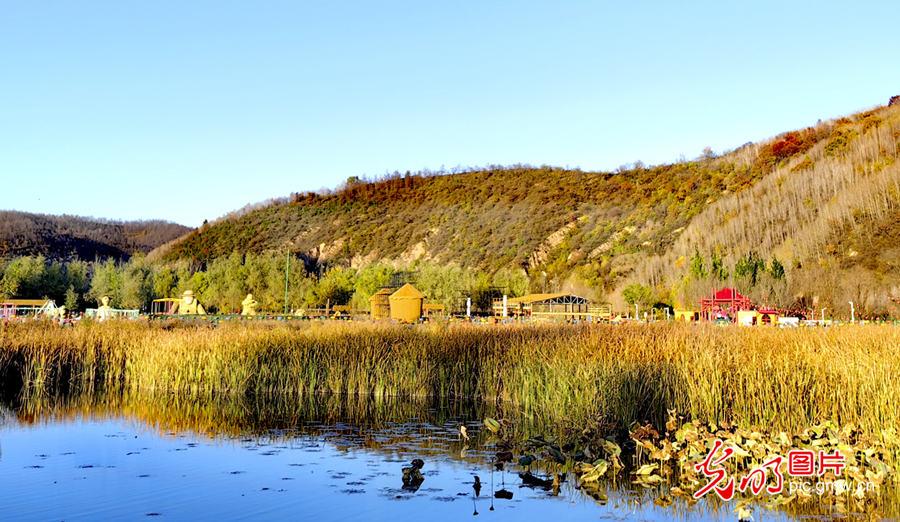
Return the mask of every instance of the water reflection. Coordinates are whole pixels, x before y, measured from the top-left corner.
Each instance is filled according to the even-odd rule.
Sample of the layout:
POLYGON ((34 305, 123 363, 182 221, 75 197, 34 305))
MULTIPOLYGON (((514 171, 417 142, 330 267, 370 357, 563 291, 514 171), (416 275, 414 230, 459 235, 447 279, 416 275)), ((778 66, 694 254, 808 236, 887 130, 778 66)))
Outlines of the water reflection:
MULTIPOLYGON (((224 397, 213 400, 171 395, 108 395, 42 396, 9 398, 0 409, 0 448, 14 447, 14 451, 0 454, 0 483, 16 485, 0 488, 0 502, 17 518, 36 520, 55 519, 140 518, 159 515, 212 520, 274 517, 377 520, 426 516, 433 519, 478 515, 523 520, 558 517, 633 520, 736 520, 734 504, 711 499, 695 503, 675 496, 666 487, 644 488, 621 477, 584 489, 567 467, 498 448, 498 442, 481 421, 486 418, 509 419, 511 436, 521 439, 553 433, 556 427, 520 417, 500 405, 442 400, 401 401, 352 397, 224 397)), ((828 505, 802 512, 757 512, 754 519, 831 518, 828 505)), ((881 505, 867 516, 896 516, 881 505)))

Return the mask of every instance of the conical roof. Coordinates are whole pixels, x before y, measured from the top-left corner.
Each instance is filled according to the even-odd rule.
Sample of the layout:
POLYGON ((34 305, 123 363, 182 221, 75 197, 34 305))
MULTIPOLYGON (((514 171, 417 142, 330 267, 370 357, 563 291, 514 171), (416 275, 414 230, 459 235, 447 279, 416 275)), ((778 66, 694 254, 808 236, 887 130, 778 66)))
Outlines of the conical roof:
POLYGON ((380 298, 380 296, 390 296, 392 292, 388 289, 387 288, 383 288, 377 292, 370 298, 370 302, 376 300, 380 298))
POLYGON ((390 299, 424 299, 425 295, 419 291, 414 287, 408 283, 402 287, 390 296, 390 299))

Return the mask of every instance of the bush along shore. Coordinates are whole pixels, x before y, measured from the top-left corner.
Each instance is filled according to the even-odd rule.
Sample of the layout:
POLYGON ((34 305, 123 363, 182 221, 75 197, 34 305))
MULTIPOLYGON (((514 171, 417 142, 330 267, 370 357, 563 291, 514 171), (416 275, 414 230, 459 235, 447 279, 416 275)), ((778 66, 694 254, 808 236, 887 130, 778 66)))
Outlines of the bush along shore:
POLYGON ((697 467, 717 449, 708 469, 722 469, 740 485, 740 479, 777 456, 784 459, 766 473, 770 486, 777 466, 785 480, 782 493, 765 498, 771 504, 804 501, 812 492, 793 488, 792 476, 784 474, 792 449, 843 455, 842 475, 814 466, 814 481, 828 484, 835 505, 858 509, 894 479, 900 440, 900 388, 896 380, 900 366, 900 331, 889 326, 792 330, 768 329, 728 329, 690 325, 613 326, 609 325, 438 325, 408 326, 343 323, 224 325, 220 326, 107 322, 67 328, 30 324, 0 324, 0 378, 6 387, 26 394, 96 392, 167 394, 207 398, 272 394, 295 397, 332 395, 405 398, 463 398, 496 403, 511 417, 561 425, 557 438, 503 437, 504 423, 486 422, 486 429, 497 429, 499 450, 569 468, 588 492, 601 477, 626 476, 643 486, 668 485, 662 498, 681 495, 690 500, 712 480, 697 467), (713 466, 729 447, 730 457, 713 466))

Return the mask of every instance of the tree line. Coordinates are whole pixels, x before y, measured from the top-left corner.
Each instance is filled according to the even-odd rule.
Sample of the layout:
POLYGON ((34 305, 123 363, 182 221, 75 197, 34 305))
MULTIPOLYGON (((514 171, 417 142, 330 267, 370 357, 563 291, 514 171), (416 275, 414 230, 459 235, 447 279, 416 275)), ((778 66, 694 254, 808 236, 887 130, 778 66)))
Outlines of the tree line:
POLYGON ((22 256, 0 260, 0 301, 11 299, 50 299, 72 311, 96 308, 102 295, 110 295, 113 308, 150 312, 152 300, 180 297, 184 291, 191 289, 208 311, 215 313, 239 313, 244 296, 252 293, 264 312, 293 311, 347 304, 356 310, 368 310, 370 297, 382 288, 390 287, 394 274, 403 273, 427 297, 427 303, 443 304, 449 311, 464 311, 466 298, 472 299, 474 311, 490 312, 493 299, 504 294, 514 297, 529 293, 530 282, 522 269, 504 269, 488 273, 453 265, 426 263, 397 266, 382 262, 370 264, 360 269, 339 266, 321 267, 309 273, 302 257, 294 255, 232 253, 212 260, 206 265, 185 261, 164 263, 150 262, 145 255, 136 255, 125 261, 112 258, 90 262, 79 260, 59 261, 40 256, 22 256))

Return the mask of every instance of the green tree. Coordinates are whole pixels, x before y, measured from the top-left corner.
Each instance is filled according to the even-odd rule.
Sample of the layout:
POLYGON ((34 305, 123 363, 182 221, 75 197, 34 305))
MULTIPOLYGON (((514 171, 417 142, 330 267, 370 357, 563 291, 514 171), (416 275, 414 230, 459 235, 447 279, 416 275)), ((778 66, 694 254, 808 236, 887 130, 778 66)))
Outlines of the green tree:
POLYGON ((322 308, 328 305, 345 305, 349 303, 355 290, 353 278, 356 270, 337 267, 329 270, 324 277, 319 280, 312 288, 307 297, 307 304, 311 307, 322 308))
POLYGON ((72 260, 65 264, 65 272, 66 274, 65 281, 67 285, 65 299, 66 306, 70 311, 81 310, 85 307, 85 297, 90 288, 90 281, 89 277, 90 269, 89 265, 85 262, 81 260, 72 260), (70 290, 73 297, 75 301, 70 301, 70 290))
POLYGON ((179 297, 187 290, 193 290, 196 294, 196 290, 192 288, 191 279, 193 275, 193 272, 188 264, 183 262, 176 266, 175 273, 177 282, 176 285, 176 295, 173 297, 179 297))
POLYGON ((704 266, 704 260, 699 251, 695 251, 695 253, 692 257, 690 263, 690 273, 693 278, 697 280, 704 279, 708 275, 704 266))
POLYGON ((442 265, 435 263, 424 263, 419 266, 418 276, 416 286, 426 297, 427 302, 432 303, 443 304, 449 312, 456 308, 463 297, 465 290, 471 286, 469 272, 456 264, 442 265))
POLYGON ((779 281, 785 279, 785 271, 784 267, 775 256, 773 253, 769 268, 769 273, 774 280, 779 281))
POLYGON ((622 295, 623 298, 629 306, 633 306, 636 304, 640 307, 645 307, 653 302, 653 293, 652 288, 637 282, 635 282, 630 284, 623 290, 622 295))
POLYGON ((241 309, 241 302, 248 293, 252 293, 259 300, 261 289, 249 289, 246 284, 247 272, 243 262, 243 256, 239 253, 233 252, 227 256, 215 259, 210 263, 206 271, 208 285, 206 299, 208 304, 221 312, 235 313, 241 309))
POLYGON ((89 303, 93 309, 103 295, 110 295, 112 302, 112 308, 121 308, 122 288, 123 284, 121 275, 116 266, 116 261, 111 258, 103 262, 95 262, 88 295, 88 299, 94 303, 89 303))
POLYGON ((151 283, 153 296, 157 299, 174 297, 176 292, 176 276, 168 266, 154 267, 151 279, 151 283))
POLYGON ((137 254, 128 261, 120 266, 121 276, 121 298, 116 307, 123 309, 138 310, 145 311, 149 310, 153 287, 151 267, 143 254, 137 254))
POLYGON ((192 275, 188 282, 188 289, 192 289, 198 300, 202 300, 205 299, 208 287, 206 273, 202 271, 195 271, 192 275))
POLYGON ((70 285, 67 290, 65 296, 64 304, 67 310, 71 312, 80 309, 79 297, 75 289, 74 285, 70 285))
POLYGON ((50 297, 50 289, 45 278, 47 269, 46 260, 43 256, 24 256, 15 258, 5 267, 3 280, 5 293, 12 297, 35 299, 50 297))
POLYGON ((745 284, 751 287, 756 286, 759 279, 760 274, 765 271, 765 263, 755 251, 750 251, 746 256, 738 260, 734 269, 735 276, 745 284))
POLYGON ((502 268, 493 275, 492 281, 494 286, 508 289, 509 297, 519 297, 527 294, 530 286, 530 282, 527 275, 523 269, 519 268, 502 268))
POLYGON ((358 309, 369 309, 369 299, 381 288, 388 286, 390 283, 391 276, 394 272, 393 268, 386 263, 374 263, 358 271, 354 279, 354 287, 355 291, 352 300, 354 307, 358 309))
POLYGON ((492 311, 493 304, 493 300, 503 296, 492 284, 491 278, 483 272, 479 272, 476 277, 475 285, 470 290, 469 294, 472 300, 472 305, 474 309, 480 312, 485 313, 492 311))
POLYGON ((724 264, 722 259, 717 252, 713 252, 711 259, 711 272, 712 276, 720 281, 726 281, 729 276, 729 272, 724 268, 724 264))

